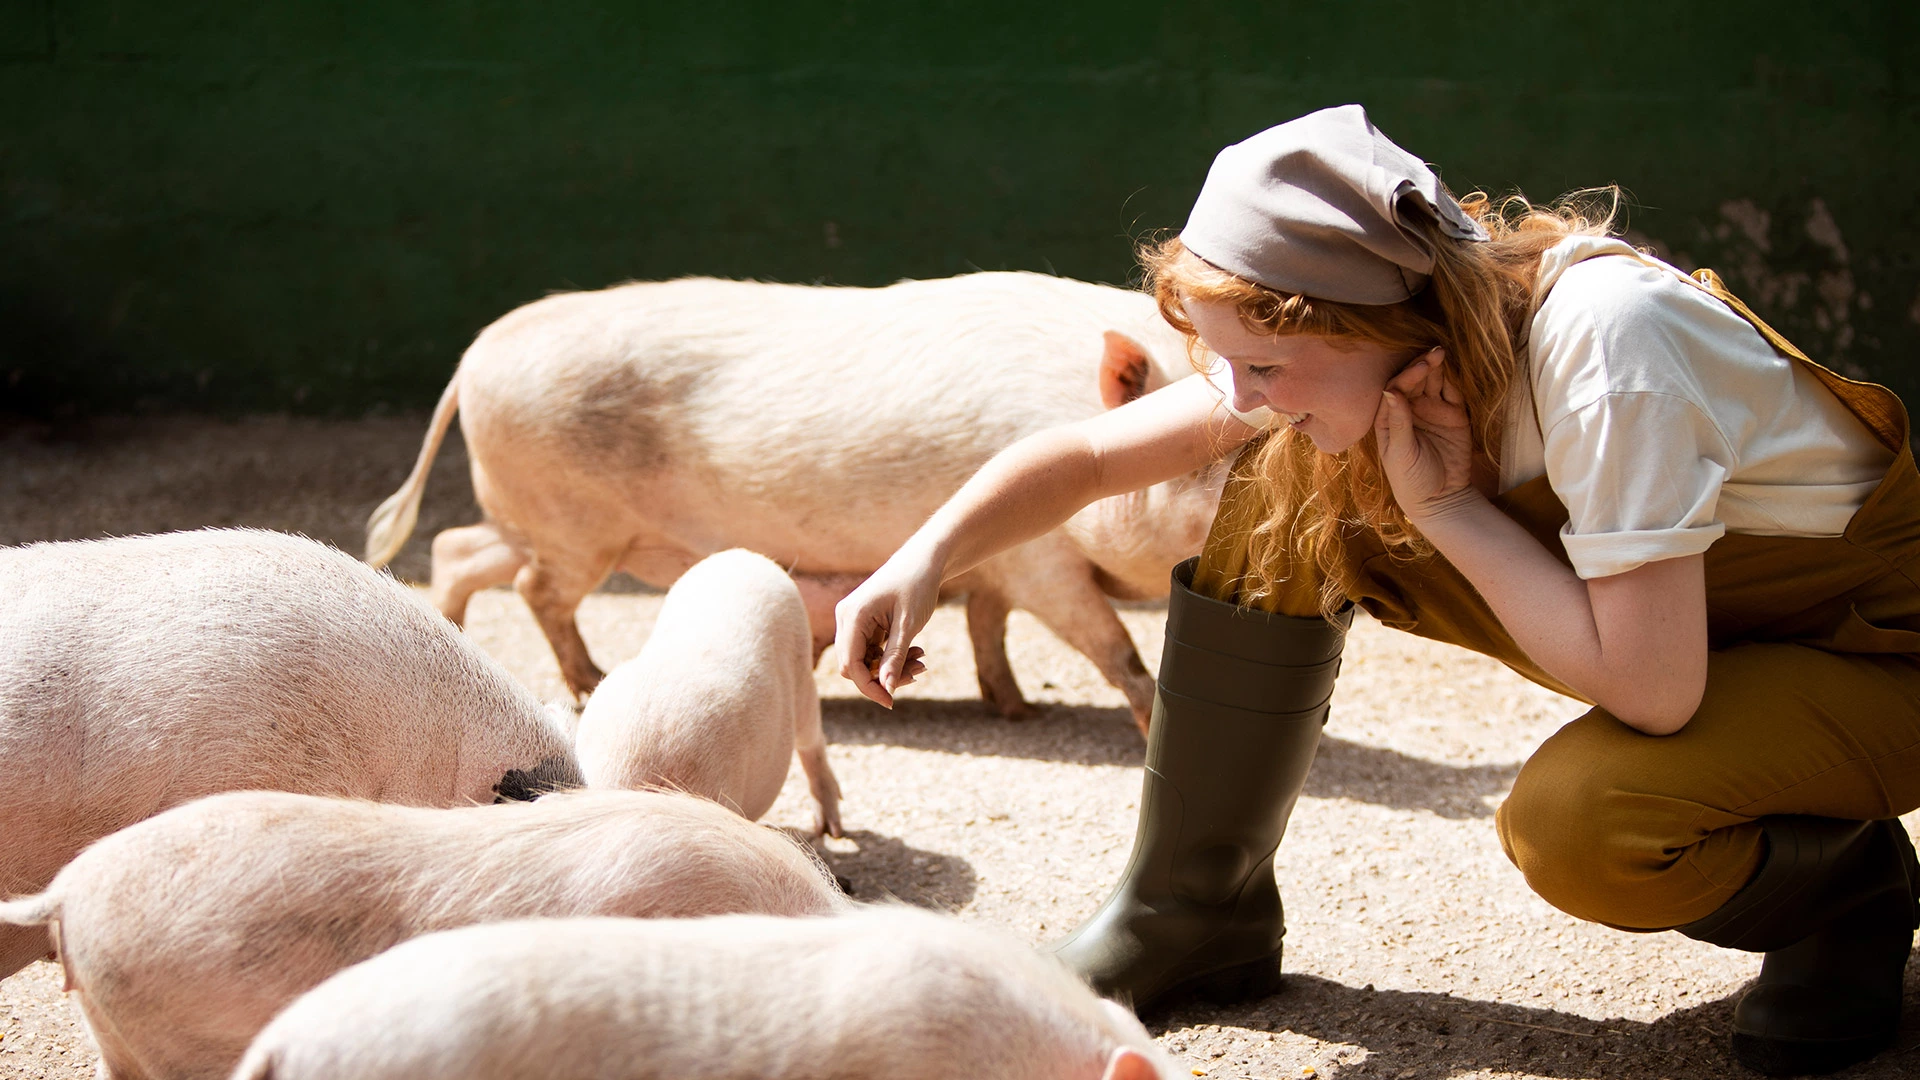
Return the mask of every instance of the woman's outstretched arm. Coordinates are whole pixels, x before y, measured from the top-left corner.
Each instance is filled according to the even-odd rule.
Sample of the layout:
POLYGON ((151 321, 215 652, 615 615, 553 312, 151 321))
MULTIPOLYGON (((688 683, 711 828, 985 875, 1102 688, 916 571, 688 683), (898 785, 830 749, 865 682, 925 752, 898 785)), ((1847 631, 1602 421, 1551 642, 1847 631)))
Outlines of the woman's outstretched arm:
POLYGON ((1223 408, 1217 391, 1196 375, 1088 419, 1037 433, 1001 451, 964 484, 891 558, 836 607, 836 647, 842 673, 870 699, 891 708, 892 692, 923 669, 911 643, 936 608, 941 584, 1004 550, 1049 532, 1098 499, 1133 491, 1188 473, 1239 449, 1257 432, 1223 408))

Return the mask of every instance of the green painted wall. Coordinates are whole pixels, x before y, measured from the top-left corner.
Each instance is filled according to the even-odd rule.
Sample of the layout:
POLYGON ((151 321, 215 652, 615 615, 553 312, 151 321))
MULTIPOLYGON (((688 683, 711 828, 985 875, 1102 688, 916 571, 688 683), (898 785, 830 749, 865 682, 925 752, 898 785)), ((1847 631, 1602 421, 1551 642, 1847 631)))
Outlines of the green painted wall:
POLYGON ((1221 3, 712 2, 670 5, 333 0, 0 0, 0 413, 149 408, 347 412, 430 403, 471 335, 497 315, 550 290, 696 273, 862 284, 991 268, 1038 269, 1117 283, 1129 278, 1131 237, 1179 225, 1217 147, 1314 107, 1361 100, 1386 132, 1442 167, 1453 187, 1521 188, 1536 198, 1616 180, 1635 195, 1634 229, 1688 264, 1711 264, 1815 356, 1920 392, 1920 43, 1920 5, 1904 0, 1821 7, 1804 3, 1512 5, 1221 3))

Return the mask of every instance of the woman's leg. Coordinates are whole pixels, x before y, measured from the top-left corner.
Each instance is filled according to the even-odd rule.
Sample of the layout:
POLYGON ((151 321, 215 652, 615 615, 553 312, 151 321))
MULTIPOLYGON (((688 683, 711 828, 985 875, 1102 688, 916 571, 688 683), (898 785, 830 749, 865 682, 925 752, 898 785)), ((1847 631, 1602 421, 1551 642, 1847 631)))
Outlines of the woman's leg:
POLYGON ((1773 1073, 1828 1071, 1870 1055, 1886 1044, 1897 1025, 1901 981, 1916 916, 1916 867, 1910 841, 1894 817, 1920 806, 1920 657, 1837 654, 1786 644, 1747 644, 1714 653, 1702 708, 1683 730, 1668 737, 1641 736, 1597 709, 1559 731, 1524 767, 1498 819, 1502 844, 1538 893, 1570 914, 1628 929, 1675 929, 1704 941, 1768 953, 1760 981, 1736 1011, 1734 1048, 1749 1065, 1773 1073))
POLYGON ((1057 948, 1057 955, 1102 993, 1129 1001, 1141 1010, 1193 991, 1223 1002, 1265 995, 1278 986, 1284 917, 1271 863, 1318 746, 1350 615, 1329 619, 1320 613, 1319 574, 1310 566, 1295 566, 1279 590, 1248 609, 1237 606, 1247 569, 1247 537, 1269 511, 1246 471, 1253 458, 1244 453, 1229 480, 1202 555, 1174 570, 1163 654, 1153 702, 1140 813, 1132 858, 1106 902, 1057 948))
POLYGON ((1101 993, 1145 1009, 1188 991, 1230 1002, 1271 993, 1278 986, 1283 918, 1272 861, 1318 745, 1344 641, 1346 621, 1247 611, 1192 590, 1192 560, 1176 568, 1148 741, 1142 800, 1133 853, 1120 882, 1100 909, 1057 947, 1057 954, 1101 993))
POLYGON ((1835 654, 1788 644, 1747 644, 1713 653, 1702 707, 1683 730, 1666 737, 1643 736, 1597 709, 1561 729, 1525 764, 1497 818, 1502 844, 1533 888, 1552 904, 1578 917, 1631 929, 1666 929, 1694 921, 1719 908, 1751 879, 1763 856, 1761 817, 1788 813, 1858 821, 1891 818, 1920 807, 1920 657, 1835 654))

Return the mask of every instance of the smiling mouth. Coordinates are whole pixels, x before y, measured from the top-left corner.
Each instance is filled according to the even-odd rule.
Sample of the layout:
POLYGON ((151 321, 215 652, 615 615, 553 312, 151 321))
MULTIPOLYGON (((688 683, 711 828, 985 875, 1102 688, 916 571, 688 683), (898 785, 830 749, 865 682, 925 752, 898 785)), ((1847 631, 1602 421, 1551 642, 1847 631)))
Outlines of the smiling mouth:
POLYGON ((1291 426, 1297 427, 1311 417, 1311 413, 1284 413, 1280 414, 1287 422, 1291 426))

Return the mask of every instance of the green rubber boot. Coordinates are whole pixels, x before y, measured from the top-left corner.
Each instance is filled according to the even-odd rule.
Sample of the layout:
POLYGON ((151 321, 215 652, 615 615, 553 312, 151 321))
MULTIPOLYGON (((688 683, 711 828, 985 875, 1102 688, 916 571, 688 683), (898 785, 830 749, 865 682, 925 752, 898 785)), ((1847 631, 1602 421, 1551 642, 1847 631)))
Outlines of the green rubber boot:
POLYGON ((1765 861, 1747 885, 1716 912, 1676 929, 1687 936, 1725 947, 1765 953, 1760 976, 1736 1006, 1731 1039, 1735 1056, 1748 1067, 1772 1077, 1827 1073, 1870 1058, 1894 1042, 1900 1018, 1904 971, 1920 914, 1920 870, 1911 841, 1897 819, 1864 822, 1782 814, 1758 819, 1768 843, 1765 861))
POLYGON ((1174 570, 1165 644, 1149 733, 1140 817, 1131 859, 1118 886, 1099 910, 1055 949, 1096 991, 1144 1010, 1192 992, 1222 1003, 1264 996, 1279 988, 1283 916, 1272 861, 1320 740, 1350 613, 1335 620, 1272 615, 1209 599, 1189 589, 1196 560, 1189 559, 1174 570))

